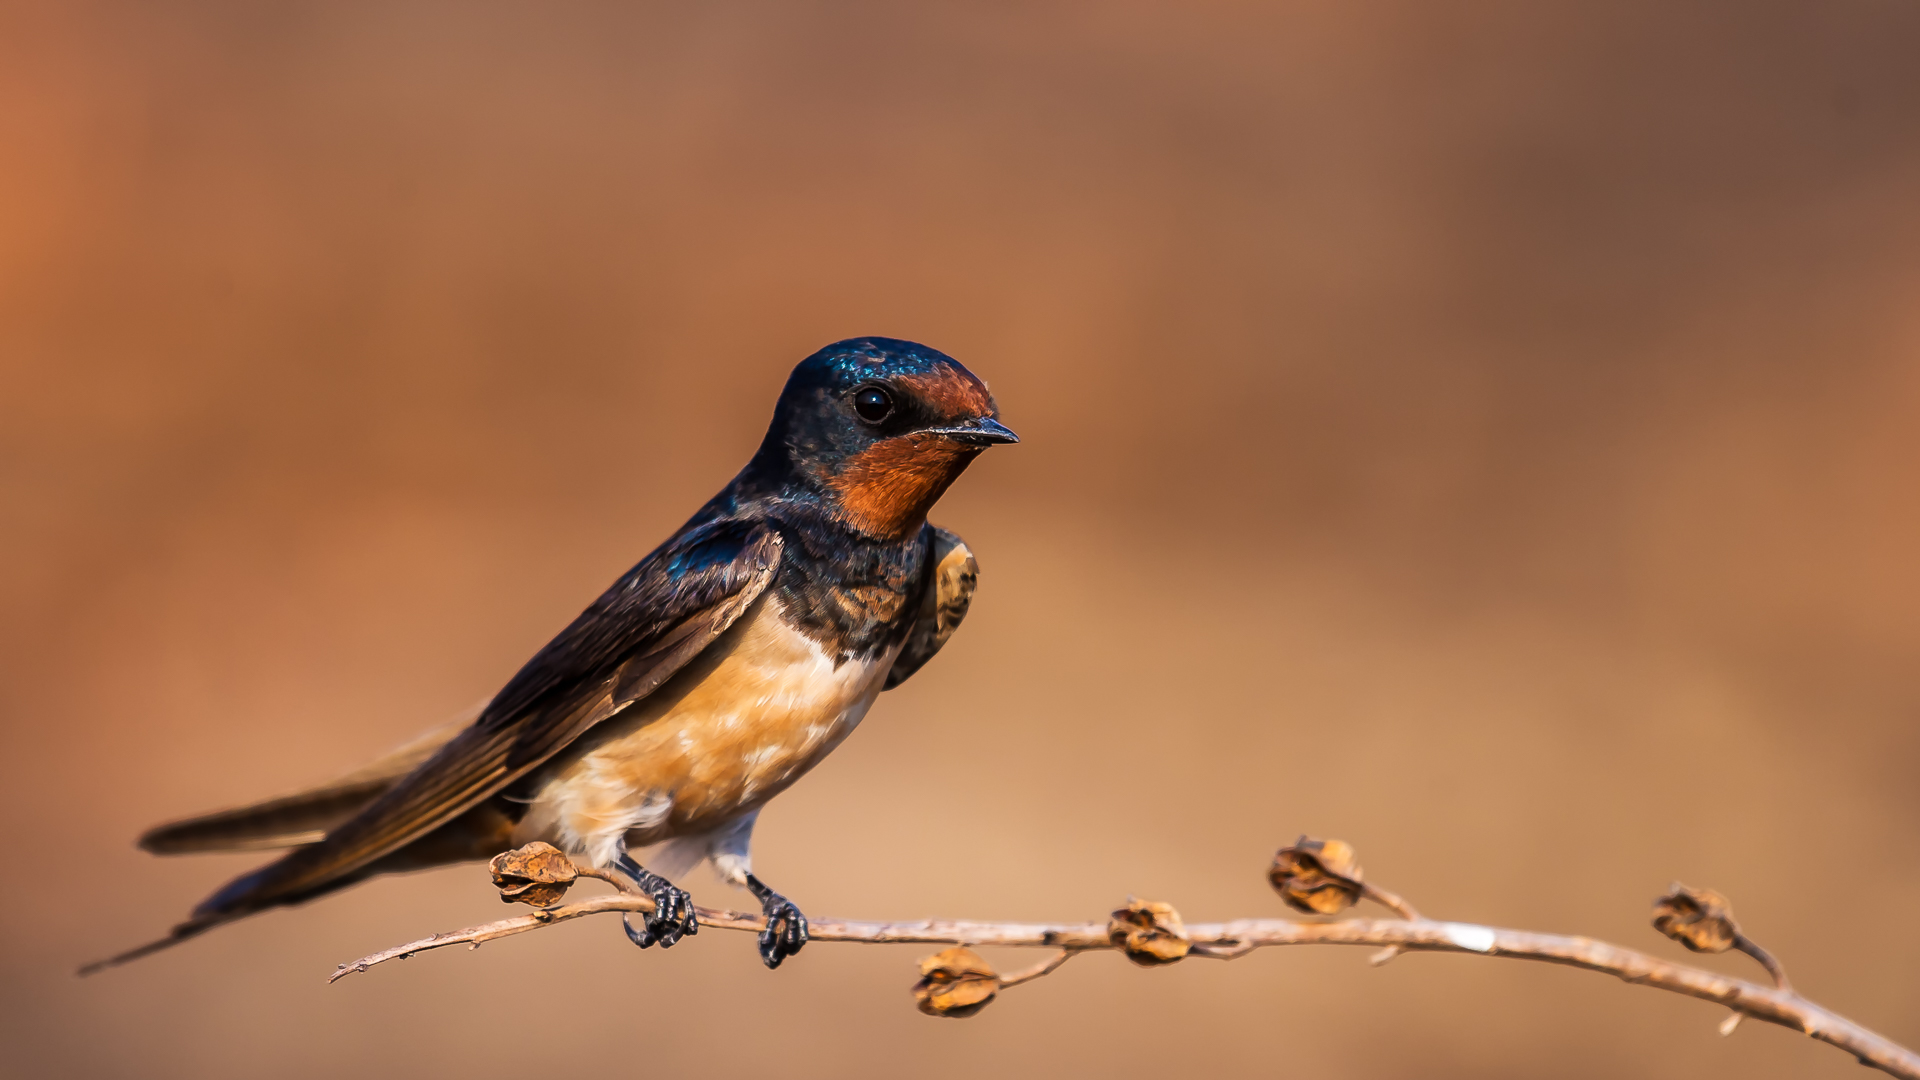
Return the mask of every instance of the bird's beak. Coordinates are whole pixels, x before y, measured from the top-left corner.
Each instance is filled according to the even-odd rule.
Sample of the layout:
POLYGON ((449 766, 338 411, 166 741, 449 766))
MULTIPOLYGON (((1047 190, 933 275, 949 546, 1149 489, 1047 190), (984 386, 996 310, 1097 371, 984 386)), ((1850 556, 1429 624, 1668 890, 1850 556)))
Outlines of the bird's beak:
POLYGON ((1021 440, 1015 433, 991 417, 981 417, 951 427, 927 429, 926 433, 940 435, 959 442, 982 446, 1017 443, 1021 440))

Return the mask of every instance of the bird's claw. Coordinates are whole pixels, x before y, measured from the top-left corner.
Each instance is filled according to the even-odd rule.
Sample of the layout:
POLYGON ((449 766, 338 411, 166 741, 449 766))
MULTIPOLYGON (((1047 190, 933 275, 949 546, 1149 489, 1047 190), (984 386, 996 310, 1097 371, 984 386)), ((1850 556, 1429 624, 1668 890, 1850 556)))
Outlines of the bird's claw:
POLYGON ((631 922, 631 913, 623 919, 623 925, 630 940, 643 949, 656 944, 668 949, 680 941, 683 936, 691 936, 698 933, 698 920, 688 893, 670 884, 664 884, 649 894, 656 904, 655 911, 645 914, 642 928, 636 929, 631 922))
POLYGON ((759 937, 759 952, 768 969, 775 969, 788 957, 798 953, 808 940, 808 923, 802 912, 791 901, 767 887, 749 873, 747 877, 747 886, 762 903, 766 924, 759 937))
POLYGON ((627 856, 622 856, 618 864, 623 873, 632 879, 638 890, 650 896, 656 905, 654 911, 645 914, 642 927, 636 930, 631 921, 631 913, 623 918, 623 926, 628 937, 638 947, 647 948, 656 944, 669 949, 684 936, 692 936, 698 933, 698 920, 690 894, 658 875, 646 870, 627 856))

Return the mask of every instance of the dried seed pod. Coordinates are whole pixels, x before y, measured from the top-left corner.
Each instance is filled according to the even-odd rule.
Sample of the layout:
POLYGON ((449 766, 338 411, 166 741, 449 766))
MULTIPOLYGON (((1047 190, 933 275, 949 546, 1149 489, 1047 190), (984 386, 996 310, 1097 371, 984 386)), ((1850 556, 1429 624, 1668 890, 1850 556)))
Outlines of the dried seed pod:
POLYGON ((1177 911, 1169 904, 1130 898, 1126 907, 1112 912, 1108 926, 1108 939, 1123 950, 1130 960, 1145 967, 1171 963, 1185 958, 1191 947, 1187 932, 1177 911))
POLYGON ((1001 985, 998 975, 985 959, 964 946, 956 946, 920 960, 921 978, 911 989, 918 1008, 927 1015, 960 1018, 972 1016, 993 1000, 1001 985))
POLYGON ((1271 884, 1289 906, 1305 913, 1327 915, 1337 914, 1356 903, 1363 895, 1362 870, 1356 863, 1354 849, 1343 841, 1314 839, 1303 836, 1294 844, 1279 850, 1269 874, 1271 884))
POLYGON ((1657 930, 1693 951, 1709 953, 1724 952, 1738 944, 1741 932, 1726 898, 1712 890, 1690 888, 1675 881, 1667 895, 1655 900, 1652 924, 1657 930))
POLYGON ((549 906, 561 900, 578 876, 578 871, 564 853, 547 843, 536 841, 521 848, 498 855, 488 865, 503 902, 518 902, 537 907, 549 906))

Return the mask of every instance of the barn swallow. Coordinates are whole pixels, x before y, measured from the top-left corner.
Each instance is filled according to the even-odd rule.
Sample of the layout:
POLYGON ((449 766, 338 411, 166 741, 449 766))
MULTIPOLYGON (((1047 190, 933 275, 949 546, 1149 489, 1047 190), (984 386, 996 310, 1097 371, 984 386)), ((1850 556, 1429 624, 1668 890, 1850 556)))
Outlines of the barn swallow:
POLYGON ((752 874, 749 841, 760 809, 825 757, 858 726, 880 692, 899 686, 941 649, 969 609, 978 567, 964 542, 927 521, 929 510, 974 458, 991 446, 1015 442, 985 384, 957 361, 921 344, 870 336, 829 345, 793 369, 759 450, 731 482, 528 661, 471 723, 427 736, 354 773, 316 789, 157 827, 138 841, 155 854, 287 847, 287 854, 219 889, 164 938, 84 970, 122 963, 271 907, 302 903, 381 874, 486 858, 536 839, 552 843, 583 863, 620 872, 655 900, 656 910, 627 933, 641 947, 670 945, 699 928, 690 897, 670 879, 709 859, 722 879, 752 891, 767 918, 758 951, 771 969, 805 945, 808 923, 798 907, 752 874), (644 867, 628 852, 665 843, 644 867))

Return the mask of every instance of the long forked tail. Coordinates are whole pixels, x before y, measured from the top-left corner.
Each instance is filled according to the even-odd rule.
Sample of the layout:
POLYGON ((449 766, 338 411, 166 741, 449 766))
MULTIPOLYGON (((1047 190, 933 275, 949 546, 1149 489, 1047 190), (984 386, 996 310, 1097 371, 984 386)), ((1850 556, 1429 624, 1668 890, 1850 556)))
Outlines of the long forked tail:
POLYGON ((353 772, 325 784, 251 804, 161 825, 147 831, 136 841, 143 850, 164 855, 224 851, 281 849, 317 843, 331 830, 358 813, 455 736, 468 720, 463 718, 433 730, 353 772))
MULTIPOLYGON (((406 744, 353 773, 317 787, 244 806, 158 826, 140 836, 138 846, 156 854, 279 849, 311 845, 391 788, 398 780, 444 745, 470 720, 475 710, 406 744)), ((278 904, 256 905, 235 904, 257 883, 258 870, 233 881, 199 906, 189 919, 174 926, 167 936, 77 969, 83 977, 163 951, 217 927, 278 904)), ((335 889, 359 880, 357 876, 333 885, 335 889)))
POLYGON ((269 863, 230 882, 198 905, 187 920, 174 926, 166 936, 110 957, 83 965, 76 974, 85 977, 163 951, 215 928, 277 907, 300 904, 364 881, 369 873, 344 875, 319 887, 295 894, 258 896, 256 891, 271 875, 277 864, 269 863))
POLYGON ((218 926, 243 916, 236 914, 207 917, 197 917, 176 925, 167 936, 107 958, 91 962, 80 967, 76 973, 79 977, 87 977, 108 969, 122 965, 170 948, 218 926))
POLYGON ((241 876, 198 905, 189 919, 174 926, 166 936, 104 959, 89 963, 79 968, 76 975, 84 977, 163 951, 217 927, 277 905, 246 904, 242 899, 262 875, 263 868, 241 876))

